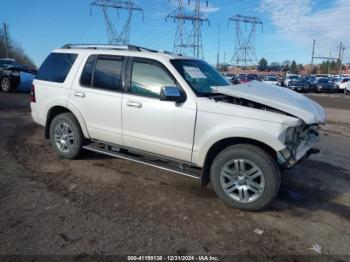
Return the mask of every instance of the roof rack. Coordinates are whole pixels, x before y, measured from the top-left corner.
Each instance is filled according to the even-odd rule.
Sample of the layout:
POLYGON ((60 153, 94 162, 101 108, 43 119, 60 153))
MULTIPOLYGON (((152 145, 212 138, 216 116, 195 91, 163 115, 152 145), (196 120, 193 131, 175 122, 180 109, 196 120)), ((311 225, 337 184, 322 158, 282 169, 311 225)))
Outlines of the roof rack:
POLYGON ((153 52, 157 53, 158 51, 146 48, 133 45, 116 45, 98 44, 67 44, 63 46, 62 49, 89 49, 112 50, 121 50, 136 51, 140 51, 140 52, 144 51, 149 52, 153 52))

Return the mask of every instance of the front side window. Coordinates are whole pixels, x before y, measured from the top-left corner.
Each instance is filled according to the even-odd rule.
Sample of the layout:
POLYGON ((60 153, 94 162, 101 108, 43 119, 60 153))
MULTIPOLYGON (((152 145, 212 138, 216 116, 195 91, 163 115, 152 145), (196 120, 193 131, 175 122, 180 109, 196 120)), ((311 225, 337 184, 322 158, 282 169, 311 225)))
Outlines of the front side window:
POLYGON ((98 89, 110 90, 115 91, 122 91, 121 71, 123 62, 123 57, 111 56, 103 56, 91 55, 85 65, 82 73, 80 81, 81 85, 98 89))
POLYGON ((176 69, 181 75, 198 96, 205 96, 215 92, 215 88, 219 86, 230 86, 230 83, 219 73, 211 66, 205 62, 200 60, 182 59, 175 59, 170 61, 176 69))
POLYGON ((133 62, 131 80, 130 93, 142 96, 155 98, 159 98, 161 89, 164 86, 176 86, 175 82, 165 69, 159 65, 154 63, 150 61, 142 60, 137 60, 137 59, 133 62))
POLYGON ((63 53, 51 53, 46 59, 41 66, 36 76, 36 79, 39 80, 52 82, 63 83, 65 80, 69 72, 77 57, 77 54, 63 53))

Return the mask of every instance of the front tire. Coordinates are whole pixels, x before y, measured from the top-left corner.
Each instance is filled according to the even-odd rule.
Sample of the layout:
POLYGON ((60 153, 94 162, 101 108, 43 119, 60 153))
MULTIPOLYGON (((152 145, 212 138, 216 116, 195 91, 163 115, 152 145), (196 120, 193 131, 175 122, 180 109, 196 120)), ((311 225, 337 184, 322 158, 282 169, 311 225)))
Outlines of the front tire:
POLYGON ((60 157, 68 159, 72 159, 77 158, 80 154, 82 150, 83 136, 81 131, 80 126, 73 114, 69 113, 64 113, 56 116, 52 121, 50 127, 50 141, 52 146, 56 152, 60 157))
POLYGON ((6 93, 10 93, 12 90, 12 84, 9 78, 7 77, 3 77, 0 82, 1 90, 6 93))
POLYGON ((272 202, 275 198, 280 188, 281 178, 279 169, 275 161, 265 151, 258 147, 248 144, 237 144, 229 147, 220 152, 214 160, 211 167, 210 174, 213 187, 217 195, 223 202, 232 207, 245 210, 256 211, 261 210, 272 202))

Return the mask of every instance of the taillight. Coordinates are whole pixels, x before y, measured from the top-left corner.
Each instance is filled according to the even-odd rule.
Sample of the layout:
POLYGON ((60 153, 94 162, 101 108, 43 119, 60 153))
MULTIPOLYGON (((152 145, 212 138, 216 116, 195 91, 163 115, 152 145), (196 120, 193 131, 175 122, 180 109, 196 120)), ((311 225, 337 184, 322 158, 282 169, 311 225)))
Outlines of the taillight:
POLYGON ((35 86, 33 85, 31 86, 30 101, 32 102, 36 102, 35 93, 35 86))

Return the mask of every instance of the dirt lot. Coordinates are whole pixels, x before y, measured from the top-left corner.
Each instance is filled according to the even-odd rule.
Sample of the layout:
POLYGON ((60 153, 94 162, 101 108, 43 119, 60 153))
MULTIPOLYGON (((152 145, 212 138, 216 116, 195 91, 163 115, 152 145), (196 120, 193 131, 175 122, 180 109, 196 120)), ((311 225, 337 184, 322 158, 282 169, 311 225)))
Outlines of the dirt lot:
POLYGON ((323 106, 327 108, 344 109, 350 110, 350 95, 336 94, 320 94, 310 93, 306 95, 319 103, 323 106))
POLYGON ((211 187, 200 188, 194 180, 122 160, 86 152, 80 160, 60 160, 43 137, 43 129, 32 122, 29 112, 28 96, 19 94, 0 95, 0 254, 31 254, 35 255, 68 254, 80 255, 89 254, 154 254, 166 254, 177 255, 196 254, 297 255, 299 260, 307 260, 311 257, 301 255, 318 255, 312 248, 316 243, 322 247, 322 254, 347 255, 343 261, 350 256, 350 150, 350 138, 327 131, 322 133, 320 148, 322 153, 304 161, 300 165, 284 174, 280 193, 270 209, 258 213, 244 212, 225 206, 215 195, 211 187), (256 229, 262 230, 262 234, 255 233, 256 229))

